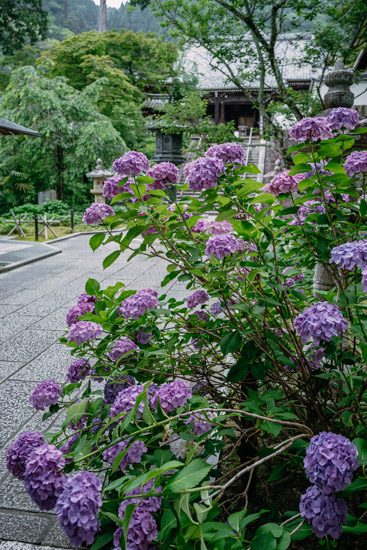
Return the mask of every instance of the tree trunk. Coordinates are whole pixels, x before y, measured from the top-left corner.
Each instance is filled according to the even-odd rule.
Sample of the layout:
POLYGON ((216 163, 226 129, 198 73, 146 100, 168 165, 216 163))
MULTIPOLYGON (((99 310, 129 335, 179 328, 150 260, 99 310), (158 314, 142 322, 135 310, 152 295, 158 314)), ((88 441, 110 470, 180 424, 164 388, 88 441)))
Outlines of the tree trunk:
POLYGON ((106 0, 100 0, 100 4, 99 21, 99 33, 102 33, 106 31, 106 0))

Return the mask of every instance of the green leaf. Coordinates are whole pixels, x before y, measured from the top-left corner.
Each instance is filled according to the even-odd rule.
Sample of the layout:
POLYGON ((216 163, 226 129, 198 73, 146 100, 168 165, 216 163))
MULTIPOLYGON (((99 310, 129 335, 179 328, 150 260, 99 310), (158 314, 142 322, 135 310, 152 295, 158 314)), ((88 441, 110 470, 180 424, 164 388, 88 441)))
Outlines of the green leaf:
POLYGON ((224 355, 226 355, 235 351, 241 346, 242 340, 243 342, 241 333, 237 331, 233 331, 225 335, 222 339, 220 343, 220 347, 223 354, 224 355))
POLYGON ((174 493, 183 491, 197 486, 208 474, 212 467, 213 466, 198 458, 194 460, 180 471, 175 474, 168 482, 165 487, 164 492, 174 493))
POLYGON ((161 540, 165 540, 165 539, 171 531, 177 527, 177 519, 174 513, 170 509, 165 511, 162 517, 159 533, 159 539, 161 540))
POLYGON ((264 184, 255 180, 251 179, 245 179, 241 182, 243 183, 243 187, 240 188, 237 192, 237 196, 240 197, 251 194, 252 193, 262 188, 264 184))
POLYGON ((360 214, 363 218, 366 215, 367 211, 367 204, 365 199, 361 199, 360 204, 360 214))
POLYGON ((103 242, 106 235, 102 232, 103 233, 97 233, 92 236, 89 241, 89 244, 92 250, 95 251, 102 243, 103 242))
POLYGON ((275 523, 268 523, 263 525, 257 530, 257 534, 261 534, 270 533, 276 538, 280 538, 283 533, 284 529, 279 525, 275 523))
POLYGON ((283 478, 286 472, 288 465, 286 464, 277 464, 273 469, 268 479, 268 482, 273 482, 283 478))
POLYGON ((282 425, 280 424, 269 421, 265 421, 260 424, 261 428, 266 431, 270 433, 276 437, 278 436, 282 429, 282 425))
POLYGON ((310 165, 308 164, 298 163, 300 164, 297 164, 291 168, 288 175, 290 176, 302 173, 309 172, 310 170, 310 165))
POLYGON ((357 447, 358 451, 358 461, 360 465, 366 465, 367 463, 367 440, 362 438, 356 438, 352 440, 352 443, 357 447))
POLYGON ((88 294, 92 296, 97 296, 100 289, 100 285, 98 281, 94 279, 90 278, 87 282, 85 286, 85 289, 88 294))
POLYGON ((68 421, 71 421, 76 422, 82 417, 86 410, 88 401, 87 400, 75 403, 69 407, 68 406, 67 413, 67 417, 68 421))
POLYGON ((313 161, 312 157, 307 153, 303 152, 301 152, 299 153, 293 157, 294 164, 296 165, 304 163, 312 163, 313 161))
POLYGON ((257 166, 255 164, 251 163, 250 163, 250 165, 244 167, 246 173, 255 174, 260 174, 261 172, 257 166))
POLYGON ((274 203, 275 199, 274 195, 273 195, 269 193, 263 193, 252 199, 251 204, 256 204, 261 203, 268 204, 270 205, 274 203))
POLYGON ((113 252, 109 255, 103 260, 103 269, 105 269, 112 265, 117 259, 120 255, 121 254, 121 250, 118 250, 113 252))
POLYGON ((277 545, 276 550, 287 550, 289 547, 291 543, 291 538, 289 533, 285 532, 284 532, 280 539, 277 541, 277 545))
POLYGON ((112 540, 113 540, 115 529, 114 531, 106 532, 99 536, 92 546, 91 545, 90 550, 99 550, 105 546, 112 540))
POLYGON ((130 228, 120 244, 121 250, 124 250, 129 247, 133 239, 140 235, 140 234, 148 228, 144 225, 137 225, 135 226, 130 228))
POLYGON ((313 180, 309 179, 304 179, 298 183, 298 187, 300 191, 303 191, 309 187, 313 186, 314 185, 318 185, 316 184, 318 183, 313 180))
POLYGON ((123 521, 123 536, 125 544, 125 548, 126 548, 128 532, 129 524, 135 509, 137 505, 135 504, 128 504, 125 511, 123 521))
POLYGON ((360 491, 366 491, 367 489, 367 479, 365 478, 358 477, 358 478, 348 485, 346 489, 339 491, 338 495, 339 495, 343 498, 360 491))
POLYGON ((236 533, 240 533, 241 529, 242 529, 241 525, 242 519, 243 521, 245 514, 246 516, 246 510, 242 510, 229 516, 227 521, 236 533))
POLYGON ((356 522, 358 523, 354 526, 343 526, 343 532, 345 533, 349 533, 357 536, 362 534, 367 533, 367 524, 362 524, 364 523, 356 522))
POLYGON ((277 544, 276 540, 270 532, 261 535, 257 537, 252 541, 251 546, 250 545, 251 550, 276 550, 277 546, 277 544))
POLYGON ((238 215, 239 211, 234 209, 230 209, 220 213, 216 218, 216 221, 219 222, 226 220, 227 220, 235 215, 238 215))

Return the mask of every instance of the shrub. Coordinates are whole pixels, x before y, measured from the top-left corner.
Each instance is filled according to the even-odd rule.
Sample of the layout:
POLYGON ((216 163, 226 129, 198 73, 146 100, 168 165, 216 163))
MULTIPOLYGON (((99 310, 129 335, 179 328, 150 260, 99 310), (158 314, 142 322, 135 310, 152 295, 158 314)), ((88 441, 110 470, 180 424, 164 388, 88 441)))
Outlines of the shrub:
MULTIPOLYGON (((64 341, 73 356, 72 380, 80 372, 80 381, 63 385, 61 398, 50 406, 45 418, 62 411, 67 414, 58 433, 46 434, 50 459, 61 449, 66 463, 52 480, 59 484, 66 474, 64 493, 52 492, 61 526, 76 544, 86 543, 93 548, 150 549, 158 543, 160 549, 287 549, 295 541, 316 535, 329 546, 337 547, 341 538, 366 534, 364 519, 366 476, 367 419, 366 406, 367 312, 361 270, 365 271, 364 238, 366 230, 365 171, 348 177, 343 166, 354 143, 353 135, 331 130, 328 140, 316 139, 325 135, 325 120, 297 126, 298 137, 304 131, 303 142, 290 148, 295 166, 282 176, 281 190, 276 185, 265 187, 250 176, 259 172, 255 166, 202 160, 188 168, 188 181, 201 189, 201 197, 172 201, 169 189, 160 189, 155 180, 141 172, 129 185, 135 198, 127 191, 114 196, 110 204, 121 203, 121 209, 104 220, 110 230, 125 222, 124 234, 95 234, 89 242, 93 250, 114 241, 117 248, 102 262, 106 269, 123 252, 166 260, 167 272, 161 283, 163 288, 175 280, 185 284, 190 294, 187 299, 168 298, 148 288, 134 292, 120 282, 103 290, 95 279, 88 279, 85 289, 93 305, 89 311, 79 309, 64 341), (356 256, 340 262, 342 245, 356 256), (204 220, 206 211, 217 210, 216 220, 204 220), (278 483, 272 503, 264 496, 278 483)), ((145 160, 137 154, 128 156, 129 174, 123 157, 116 162, 121 187, 145 160)), ((20 441, 9 460, 14 471, 26 467, 20 441)), ((32 447, 29 460, 32 464, 39 454, 32 447)), ((38 385, 37 398, 46 403, 49 394, 42 396, 38 385)), ((358 540, 347 540, 348 547, 358 547, 358 540)), ((231 152, 228 143, 222 154, 231 152)))

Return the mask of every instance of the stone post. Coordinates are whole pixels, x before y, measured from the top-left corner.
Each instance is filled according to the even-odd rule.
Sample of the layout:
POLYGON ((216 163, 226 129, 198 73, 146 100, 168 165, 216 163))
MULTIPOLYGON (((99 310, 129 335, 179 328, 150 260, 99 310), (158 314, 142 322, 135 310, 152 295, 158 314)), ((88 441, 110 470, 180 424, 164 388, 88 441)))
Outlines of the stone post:
POLYGON ((103 188, 105 180, 113 175, 113 173, 109 171, 104 169, 102 164, 102 160, 98 158, 96 168, 92 171, 86 174, 87 177, 93 179, 93 187, 90 192, 95 196, 94 202, 100 204, 105 204, 106 202, 105 198, 103 195, 103 188))

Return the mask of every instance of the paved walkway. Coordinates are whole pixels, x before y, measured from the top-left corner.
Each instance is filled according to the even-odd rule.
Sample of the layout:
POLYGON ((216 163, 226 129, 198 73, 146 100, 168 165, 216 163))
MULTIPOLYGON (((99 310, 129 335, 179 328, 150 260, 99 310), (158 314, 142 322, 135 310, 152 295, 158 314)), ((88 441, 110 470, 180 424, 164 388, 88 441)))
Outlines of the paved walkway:
MULTIPOLYGON (((124 253, 107 271, 102 269, 102 259, 117 248, 113 242, 93 253, 88 244, 90 236, 80 236, 56 244, 62 253, 39 262, 22 267, 14 271, 0 275, 0 408, 1 412, 0 433, 0 550, 30 550, 40 544, 45 547, 70 548, 68 540, 61 531, 54 514, 39 511, 25 492, 23 484, 8 473, 5 466, 6 449, 19 433, 29 430, 51 431, 57 420, 41 422, 42 413, 36 413, 29 402, 29 397, 35 385, 45 379, 53 378, 60 383, 64 382, 70 359, 67 347, 57 342, 64 332, 66 311, 76 302, 77 297, 84 289, 86 280, 90 277, 96 278, 105 287, 119 281, 137 290, 148 287, 161 291, 160 284, 165 272, 165 262, 153 259, 148 261, 138 256, 127 264, 128 253, 124 253)), ((164 288, 164 293, 179 298, 187 295, 184 285, 177 283, 164 288)))

